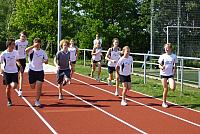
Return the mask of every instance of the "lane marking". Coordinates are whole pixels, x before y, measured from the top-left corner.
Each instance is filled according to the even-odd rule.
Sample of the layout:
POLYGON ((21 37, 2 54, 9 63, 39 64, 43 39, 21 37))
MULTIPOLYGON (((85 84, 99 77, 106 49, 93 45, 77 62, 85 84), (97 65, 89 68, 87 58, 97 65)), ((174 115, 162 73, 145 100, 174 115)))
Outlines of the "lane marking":
MULTIPOLYGON (((145 104, 139 102, 131 99, 129 98, 127 98, 125 99, 130 101, 146 107, 156 111, 162 113, 171 117, 173 117, 182 121, 186 122, 195 126, 200 127, 200 124, 195 123, 191 121, 187 120, 177 116, 163 111, 149 106, 145 104)), ((99 87, 97 87, 93 85, 91 85, 87 83, 82 81, 75 78, 71 78, 79 82, 92 87, 108 93, 114 95, 114 93, 99 87)))
MULTIPOLYGON (((49 129, 49 131, 50 129, 53 134, 58 134, 55 130, 44 118, 38 111, 34 108, 26 98, 22 96, 23 97, 21 97, 24 101, 34 112, 40 119, 49 129)), ((16 93, 18 93, 18 92, 15 88, 16 93)))
MULTIPOLYGON (((26 98, 22 96, 23 97, 21 97, 24 101, 34 112, 40 119, 49 129, 53 134, 58 134, 55 130, 44 118, 38 111, 34 108, 26 98)), ((18 95, 18 90, 16 89, 15 90, 15 91, 18 95)), ((2 73, 1 76, 3 76, 2 73)))
MULTIPOLYGON (((89 102, 88 102, 85 100, 75 95, 70 92, 69 92, 64 89, 62 89, 63 91, 79 100, 91 106, 105 114, 122 123, 139 132, 143 134, 147 134, 147 133, 140 129, 134 126, 119 118, 104 110, 96 106, 89 102)), ((56 87, 57 89, 57 87, 58 86, 53 83, 45 79, 46 82, 56 87)))
MULTIPOLYGON (((190 110, 194 112, 200 113, 200 111, 193 109, 183 106, 177 104, 169 101, 166 101, 169 103, 180 107, 184 108, 188 110, 190 110)), ((145 96, 153 98, 157 100, 162 101, 162 99, 157 98, 153 96, 148 95, 143 93, 141 93, 137 91, 131 90, 131 92, 134 92, 145 96)), ((84 77, 95 80, 95 79, 88 76, 83 75, 79 73, 75 72, 77 74, 84 77)), ((100 82, 108 84, 106 82, 102 81, 100 82)), ((122 88, 121 86, 120 88, 122 88)))

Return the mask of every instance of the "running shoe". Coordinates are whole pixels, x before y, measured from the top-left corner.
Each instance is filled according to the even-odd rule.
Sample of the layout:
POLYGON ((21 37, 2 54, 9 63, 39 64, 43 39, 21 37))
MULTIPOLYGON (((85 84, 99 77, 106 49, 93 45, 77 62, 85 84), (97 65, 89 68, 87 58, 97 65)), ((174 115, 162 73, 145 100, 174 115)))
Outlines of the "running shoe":
POLYGON ((10 99, 7 103, 8 108, 9 107, 12 106, 12 101, 10 99))
POLYGON ((162 105, 163 108, 167 108, 168 107, 167 103, 163 102, 162 105))
POLYGON ((121 103, 122 106, 127 106, 127 102, 124 100, 122 100, 121 103))
POLYGON ((64 79, 63 84, 64 87, 67 83, 64 79))
POLYGON ((18 96, 21 97, 22 97, 22 92, 21 88, 18 92, 18 96))
POLYGON ((59 100, 63 100, 63 95, 59 95, 59 100))
POLYGON ((97 82, 100 82, 100 78, 98 76, 96 79, 97 82))
POLYGON ((39 100, 36 100, 35 103, 36 108, 37 107, 41 107, 41 104, 39 100))
POLYGON ((115 96, 119 96, 118 90, 115 91, 115 96))

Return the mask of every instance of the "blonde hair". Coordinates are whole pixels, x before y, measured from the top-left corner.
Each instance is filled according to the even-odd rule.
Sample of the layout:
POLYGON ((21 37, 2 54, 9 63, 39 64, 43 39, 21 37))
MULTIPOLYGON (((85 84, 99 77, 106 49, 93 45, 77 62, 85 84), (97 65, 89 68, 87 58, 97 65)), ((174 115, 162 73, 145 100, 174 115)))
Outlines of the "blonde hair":
POLYGON ((129 46, 124 46, 122 50, 122 54, 124 54, 124 52, 127 48, 130 52, 130 50, 129 46))
POLYGON ((60 41, 60 47, 63 48, 63 44, 66 43, 69 48, 70 43, 69 40, 64 39, 60 41))

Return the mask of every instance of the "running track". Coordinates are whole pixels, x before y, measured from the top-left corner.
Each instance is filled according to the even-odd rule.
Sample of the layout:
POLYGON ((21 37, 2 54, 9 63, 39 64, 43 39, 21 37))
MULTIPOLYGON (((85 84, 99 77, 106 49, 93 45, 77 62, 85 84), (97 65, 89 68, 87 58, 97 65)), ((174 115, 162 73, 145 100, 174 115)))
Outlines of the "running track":
POLYGON ((120 98, 113 95, 113 93, 115 88, 106 84, 101 82, 99 83, 92 79, 78 74, 75 74, 70 85, 66 85, 63 89, 64 96, 64 100, 59 101, 58 99, 55 74, 45 74, 45 81, 43 87, 43 94, 41 97, 41 103, 43 104, 43 108, 32 107, 35 99, 35 91, 31 90, 29 87, 27 79, 27 74, 25 74, 23 97, 18 97, 16 92, 12 90, 12 99, 14 106, 10 107, 6 105, 7 101, 5 95, 5 88, 2 84, 2 77, 0 76, 1 85, 0 96, 0 133, 5 134, 35 134, 39 133, 46 134, 52 133, 67 134, 130 134, 139 133, 146 134, 144 133, 159 134, 200 134, 200 112, 195 111, 171 104, 169 108, 165 109, 160 106, 161 102, 160 100, 134 92, 128 92, 128 106, 120 106, 120 98))

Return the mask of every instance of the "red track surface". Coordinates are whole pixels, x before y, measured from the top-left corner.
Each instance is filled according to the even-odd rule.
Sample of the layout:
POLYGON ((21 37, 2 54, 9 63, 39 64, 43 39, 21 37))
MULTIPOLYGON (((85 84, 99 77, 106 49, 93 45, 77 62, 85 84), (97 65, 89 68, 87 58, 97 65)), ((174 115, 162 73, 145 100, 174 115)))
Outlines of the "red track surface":
MULTIPOLYGON (((161 102, 159 100, 133 92, 128 92, 128 106, 120 106, 120 98, 113 95, 115 87, 108 86, 104 83, 99 83, 92 79, 76 74, 73 77, 71 84, 64 87, 64 100, 60 101, 58 99, 58 92, 56 86, 56 78, 55 74, 46 74, 45 78, 46 80, 43 86, 43 96, 41 96, 41 102, 44 107, 42 108, 38 108, 34 107, 47 123, 49 127, 40 119, 21 97, 18 97, 15 91, 12 92, 12 98, 14 106, 10 107, 6 105, 7 101, 5 95, 5 88, 1 83, 0 98, 0 133, 5 134, 15 134, 40 133, 44 134, 48 133, 71 134, 125 134, 144 133, 177 134, 179 133, 184 134, 200 134, 200 112, 196 112, 185 108, 173 105, 170 105, 170 108, 165 109, 160 106, 161 102)), ((30 89, 27 80, 27 76, 25 76, 23 95, 25 99, 33 105, 35 98, 35 91, 30 89)), ((2 84, 2 77, 0 77, 0 80, 2 84)))

